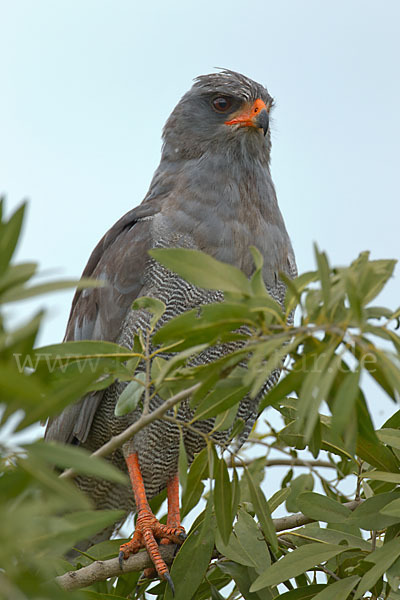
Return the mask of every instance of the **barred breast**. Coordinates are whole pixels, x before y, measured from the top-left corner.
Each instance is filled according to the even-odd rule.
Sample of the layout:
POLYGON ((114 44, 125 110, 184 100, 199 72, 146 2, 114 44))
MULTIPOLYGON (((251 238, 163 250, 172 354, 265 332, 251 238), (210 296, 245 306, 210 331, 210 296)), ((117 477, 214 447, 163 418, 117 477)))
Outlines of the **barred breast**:
MULTIPOLYGON (((157 420, 136 434, 126 447, 127 453, 138 452, 144 483, 149 500, 165 488, 168 482, 177 471, 179 454, 179 427, 171 422, 157 420)), ((223 296, 222 292, 201 289, 185 281, 156 262, 151 259, 145 273, 145 294, 159 299, 165 303, 166 309, 157 326, 159 328, 175 316, 201 305, 222 301, 223 296)), ((116 417, 114 413, 116 402, 127 383, 117 382, 107 389, 97 410, 87 440, 83 445, 92 452, 112 437, 120 433, 141 417, 141 408, 123 417, 116 417)), ((89 493, 97 508, 120 508, 129 512, 135 510, 133 495, 130 488, 91 478, 79 477, 78 484, 85 492, 89 493)), ((275 370, 265 383, 260 394, 254 399, 246 397, 240 402, 236 418, 244 421, 244 427, 236 444, 238 448, 246 440, 257 418, 260 399, 276 382, 279 377, 279 370, 275 370)), ((183 439, 189 463, 205 445, 203 434, 208 434, 213 429, 215 417, 207 420, 196 422, 194 426, 201 434, 196 433, 193 428, 182 428, 183 439)), ((149 316, 147 312, 130 310, 122 328, 118 343, 128 348, 132 347, 135 335, 140 330, 144 333, 148 330, 149 316)), ((236 342, 223 344, 207 349, 201 353, 191 362, 195 365, 209 363, 236 349, 240 344, 236 342)), ((193 412, 189 406, 189 401, 182 401, 177 415, 178 421, 188 422, 193 418, 193 412)), ((122 470, 127 471, 122 449, 117 449, 109 459, 116 466, 122 470)), ((232 428, 214 433, 213 438, 218 444, 224 444, 230 437, 232 428)), ((282 305, 285 288, 278 280, 276 288, 268 290, 282 305)), ((156 395, 152 400, 150 406, 151 411, 158 407, 164 401, 156 395)), ((155 246, 164 248, 167 244, 161 241, 155 246)))

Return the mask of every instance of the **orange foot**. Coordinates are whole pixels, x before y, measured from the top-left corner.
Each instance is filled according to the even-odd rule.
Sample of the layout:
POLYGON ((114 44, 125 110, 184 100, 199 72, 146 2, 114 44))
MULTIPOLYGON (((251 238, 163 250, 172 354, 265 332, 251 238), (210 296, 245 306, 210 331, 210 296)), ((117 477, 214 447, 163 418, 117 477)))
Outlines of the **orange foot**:
MULTIPOLYGON (((171 543, 182 544, 186 537, 183 526, 175 527, 170 527, 159 522, 153 514, 150 509, 145 508, 139 511, 134 534, 130 541, 120 546, 119 559, 120 567, 122 568, 124 559, 128 558, 129 555, 137 553, 142 548, 146 548, 149 555, 154 565, 159 577, 167 581, 173 590, 173 584, 166 564, 160 554, 157 542, 158 539, 163 543, 171 543)), ((149 574, 153 570, 149 570, 149 574)))

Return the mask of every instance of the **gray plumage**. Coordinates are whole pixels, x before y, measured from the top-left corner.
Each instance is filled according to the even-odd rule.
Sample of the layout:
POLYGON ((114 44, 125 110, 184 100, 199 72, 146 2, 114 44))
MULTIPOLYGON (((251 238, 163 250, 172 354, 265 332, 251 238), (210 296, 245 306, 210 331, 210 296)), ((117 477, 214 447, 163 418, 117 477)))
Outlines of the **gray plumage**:
MULTIPOLYGON (((272 107, 272 99, 264 87, 242 75, 228 70, 196 78, 192 89, 185 94, 172 113, 164 128, 161 162, 155 173, 148 192, 141 205, 130 211, 111 228, 95 248, 82 275, 107 280, 107 287, 76 292, 72 305, 65 340, 108 340, 130 347, 138 328, 146 329, 147 312, 130 310, 133 300, 139 296, 151 296, 161 299, 167 306, 162 322, 199 305, 221 300, 221 292, 201 290, 187 283, 148 257, 147 250, 154 247, 182 247, 202 250, 219 260, 235 265, 250 277, 253 267, 249 246, 257 246, 264 258, 264 280, 271 295, 282 305, 286 288, 277 276, 281 271, 292 277, 296 275, 295 258, 278 204, 270 173, 270 134, 256 128, 226 125, 225 121, 245 104, 260 98, 268 108, 272 107), (221 115, 212 108, 212 99, 219 95, 230 98, 232 103, 229 111, 221 115)), ((140 417, 139 410, 120 418, 114 416, 115 403, 125 384, 116 383, 105 390, 90 394, 50 421, 45 434, 46 439, 78 444, 93 451, 140 417)), ((148 499, 162 490, 177 470, 179 435, 176 425, 163 421, 155 421, 109 458, 119 468, 126 470, 123 455, 137 450, 148 499)), ((135 509, 132 489, 87 477, 78 477, 77 484, 89 494, 97 508, 123 508, 128 512, 135 509)), ((246 397, 240 404, 238 415, 246 424, 241 442, 248 434, 257 416, 259 398, 251 401, 246 397)), ((186 429, 184 443, 190 460, 203 446, 203 438, 186 429)), ((230 347, 220 346, 204 352, 197 361, 208 362, 228 351, 230 347)), ((192 416, 187 402, 182 402, 178 418, 186 420, 192 416)), ((205 432, 211 431, 213 419, 195 425, 205 432)), ((276 382, 279 373, 274 373, 265 384, 264 392, 276 382)), ((150 408, 154 409, 162 400, 155 396, 150 408)), ((110 530, 99 535, 96 541, 110 534, 110 530)), ((221 432, 219 439, 223 441, 228 432, 221 432)))

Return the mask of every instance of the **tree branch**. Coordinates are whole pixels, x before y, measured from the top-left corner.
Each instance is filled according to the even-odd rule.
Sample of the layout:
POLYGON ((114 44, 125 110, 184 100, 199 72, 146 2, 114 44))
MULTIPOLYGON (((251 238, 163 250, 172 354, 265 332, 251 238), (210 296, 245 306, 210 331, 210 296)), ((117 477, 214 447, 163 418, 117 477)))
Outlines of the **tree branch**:
MULTIPOLYGON (((281 518, 273 519, 273 523, 276 531, 278 532, 299 527, 316 521, 317 520, 308 517, 301 513, 298 513, 281 518)), ((351 510, 355 510, 364 500, 354 500, 354 501, 343 503, 343 506, 345 506, 351 510)))
MULTIPOLYGON (((113 437, 102 446, 92 453, 92 457, 105 457, 121 446, 140 430, 155 420, 160 418, 171 408, 179 402, 189 396, 197 390, 200 384, 198 383, 185 390, 181 391, 165 401, 162 405, 152 412, 146 415, 142 415, 139 419, 120 434, 113 437)), ((75 477, 78 473, 73 469, 66 469, 60 476, 60 478, 70 479, 75 477)))
MULTIPOLYGON (((314 467, 319 467, 336 469, 336 465, 330 461, 320 460, 303 460, 299 458, 294 458, 290 459, 267 459, 265 463, 265 467, 276 466, 291 466, 314 467)), ((234 460, 227 462, 228 467, 232 467, 239 468, 250 465, 256 460, 263 457, 257 457, 253 459, 243 460, 235 462, 234 460)))
MULTIPOLYGON (((154 566, 146 551, 142 551, 131 556, 123 562, 123 569, 121 570, 118 557, 104 561, 98 560, 89 565, 78 570, 68 572, 60 576, 56 577, 56 581, 60 586, 66 590, 71 590, 89 586, 96 582, 105 580, 111 577, 120 575, 124 573, 136 571, 141 571, 146 568, 154 566)), ((160 553, 163 559, 167 564, 171 564, 173 560, 176 548, 175 544, 159 545, 160 553)))
MULTIPOLYGON (((76 589, 89 586, 96 582, 105 580, 110 577, 117 576, 127 572, 140 571, 153 565, 146 551, 142 551, 126 559, 123 564, 123 572, 120 568, 118 558, 115 558, 104 561, 96 561, 89 565, 78 570, 68 572, 56 578, 56 582, 63 588, 67 590, 76 589)), ((277 519, 273 519, 273 523, 277 532, 298 527, 316 521, 300 513, 277 519)), ((159 545, 160 554, 167 564, 171 564, 174 558, 176 546, 171 544, 167 545, 159 545)), ((355 510, 362 502, 362 500, 357 500, 343 504, 351 510, 355 510)))

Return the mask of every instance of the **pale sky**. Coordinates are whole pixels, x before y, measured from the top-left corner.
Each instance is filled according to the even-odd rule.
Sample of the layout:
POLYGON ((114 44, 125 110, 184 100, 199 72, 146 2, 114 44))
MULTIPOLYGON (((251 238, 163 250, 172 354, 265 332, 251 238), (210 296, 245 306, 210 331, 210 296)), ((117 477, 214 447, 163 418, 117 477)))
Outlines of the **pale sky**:
MULTIPOLYGON (((347 264, 366 248, 377 258, 399 257, 399 172, 400 120, 399 111, 400 1, 338 0, 304 0, 203 2, 99 0, 0 0, 0 192, 7 195, 8 211, 29 197, 28 219, 17 258, 39 261, 42 271, 63 276, 79 277, 92 249, 103 234, 122 215, 142 201, 159 160, 161 130, 168 115, 197 75, 212 72, 215 67, 226 67, 241 72, 264 84, 276 101, 272 126, 272 172, 278 198, 295 250, 300 272, 314 268, 312 242, 328 252, 332 264, 347 264)), ((49 310, 40 343, 56 343, 62 339, 73 292, 48 296, 38 303, 49 310)), ((399 303, 399 282, 393 279, 379 302, 395 308, 399 303)), ((32 302, 13 308, 13 316, 26 317, 33 308, 32 302)))

